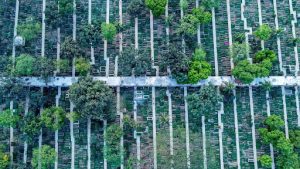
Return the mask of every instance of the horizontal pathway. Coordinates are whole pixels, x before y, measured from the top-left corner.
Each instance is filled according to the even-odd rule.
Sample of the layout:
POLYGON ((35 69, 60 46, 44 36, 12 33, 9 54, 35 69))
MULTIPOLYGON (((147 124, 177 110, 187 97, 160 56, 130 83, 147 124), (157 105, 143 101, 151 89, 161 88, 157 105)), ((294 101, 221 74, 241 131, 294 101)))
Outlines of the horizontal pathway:
MULTIPOLYGON (((233 83, 237 86, 250 86, 243 84, 239 83, 235 83, 233 78, 229 76, 217 76, 219 77, 212 76, 205 80, 200 81, 196 84, 186 84, 188 85, 179 84, 173 79, 167 76, 163 76, 135 77, 103 77, 95 76, 93 80, 104 81, 108 85, 114 87, 120 86, 127 87, 143 86, 164 87, 194 87, 211 84, 211 85, 218 86, 224 85, 224 83, 233 83)), ((46 83, 41 79, 37 77, 24 77, 20 78, 21 82, 26 86, 33 86, 44 87, 49 86, 56 87, 60 86, 63 87, 67 87, 71 85, 77 81, 78 77, 73 78, 71 77, 56 77, 50 78, 48 83, 46 83)), ((267 78, 258 78, 253 81, 250 85, 255 86, 261 85, 263 82, 268 81, 270 82, 272 86, 296 86, 296 85, 300 86, 300 76, 271 76, 267 78)), ((2 78, 3 81, 6 78, 2 78)))

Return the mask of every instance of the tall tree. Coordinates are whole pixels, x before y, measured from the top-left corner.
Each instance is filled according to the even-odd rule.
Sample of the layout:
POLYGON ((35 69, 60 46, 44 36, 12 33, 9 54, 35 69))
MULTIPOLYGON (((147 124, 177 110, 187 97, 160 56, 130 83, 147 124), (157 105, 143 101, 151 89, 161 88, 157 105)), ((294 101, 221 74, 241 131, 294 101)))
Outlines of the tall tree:
POLYGON ((36 169, 39 168, 39 162, 41 165, 41 169, 48 169, 52 167, 53 167, 55 160, 56 156, 55 149, 51 147, 48 145, 43 145, 39 151, 39 148, 37 148, 33 149, 33 156, 31 161, 32 167, 36 169))

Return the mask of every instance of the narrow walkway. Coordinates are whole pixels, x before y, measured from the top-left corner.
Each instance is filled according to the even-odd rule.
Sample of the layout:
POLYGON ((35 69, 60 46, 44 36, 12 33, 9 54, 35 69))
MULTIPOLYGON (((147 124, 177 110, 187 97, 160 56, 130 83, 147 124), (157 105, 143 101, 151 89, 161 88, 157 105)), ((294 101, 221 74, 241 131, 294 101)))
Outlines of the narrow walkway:
MULTIPOLYGON (((247 19, 244 15, 246 6, 246 0, 242 0, 241 7, 241 18, 244 24, 245 36, 245 41, 248 46, 249 44, 249 35, 252 35, 252 28, 248 26, 247 19)), ((247 56, 249 60, 251 60, 250 57, 249 53, 248 52, 248 56, 247 56)))
POLYGON ((216 27, 215 12, 215 8, 212 8, 212 22, 213 34, 213 38, 214 54, 214 58, 215 72, 215 76, 219 76, 218 60, 217 45, 217 38, 216 27))
MULTIPOLYGON (((12 126, 10 126, 10 164, 11 168, 13 166, 13 162, 14 156, 13 157, 14 153, 14 145, 13 147, 14 139, 14 130, 12 126)), ((12 114, 14 114, 15 110, 14 109, 14 103, 12 99, 10 102, 10 109, 12 114)))
MULTIPOLYGON (((74 130, 74 122, 72 121, 70 121, 70 129, 71 145, 71 169, 75 169, 75 145, 74 130)), ((74 110, 74 105, 71 101, 70 103, 70 112, 73 112, 74 110)))
MULTIPOLYGON (((228 22, 227 20, 228 26, 228 30, 229 42, 229 46, 233 46, 232 45, 233 43, 232 32, 231 23, 231 19, 230 4, 230 0, 226 0, 227 8, 227 18, 228 22)), ((234 65, 232 57, 230 57, 231 67, 232 70, 234 67, 234 65)), ((230 47, 229 50, 230 48, 230 53, 232 49, 231 47, 230 47)))
POLYGON ((15 57, 16 53, 15 50, 16 48, 14 42, 15 38, 17 35, 18 20, 19 16, 19 0, 16 0, 15 16, 14 21, 14 32, 13 43, 13 47, 12 52, 13 64, 15 61, 15 57))
MULTIPOLYGON (((257 0, 258 8, 259 23, 260 27, 263 23, 262 20, 262 15, 261 4, 261 0, 257 0)), ((264 42, 265 41, 261 40, 261 46, 263 50, 265 47, 264 42)))
POLYGON ((299 99, 299 95, 298 86, 295 86, 295 95, 296 103, 297 117, 297 124, 299 128, 300 126, 300 110, 299 99))
POLYGON ((172 99, 171 94, 169 90, 168 88, 166 93, 168 97, 168 109, 169 121, 169 125, 170 141, 170 149, 171 163, 172 165, 171 164, 171 169, 173 169, 174 161, 174 149, 173 134, 173 119, 172 104, 172 99))
MULTIPOLYGON (((118 87, 116 88, 117 92, 117 102, 116 100, 117 115, 121 116, 120 117, 120 126, 122 129, 123 131, 123 111, 120 110, 120 87, 118 87)), ((124 153, 122 153, 124 149, 124 137, 122 134, 120 143, 121 151, 120 149, 121 153, 121 169, 125 168, 124 167, 124 153)))
POLYGON ((233 101, 234 109, 234 118, 235 134, 236 142, 237 158, 237 163, 238 169, 241 169, 240 153, 239 137, 238 122, 237 108, 236 97, 236 91, 234 88, 233 93, 234 97, 233 101))
POLYGON ((157 169, 157 150, 156 135, 156 106, 155 108, 156 102, 155 103, 156 99, 155 87, 152 87, 152 114, 153 130, 153 152, 154 154, 153 159, 154 165, 154 169, 157 169))
POLYGON ((250 104, 251 120, 252 137, 253 147, 254 164, 254 168, 257 169, 258 169, 257 155, 256 140, 255 123, 254 107, 253 102, 253 95, 252 86, 249 86, 249 90, 250 104))
POLYGON ((206 144, 206 133, 205 129, 206 131, 205 126, 205 116, 202 116, 201 120, 202 124, 202 135, 203 151, 203 161, 204 169, 208 169, 207 164, 207 159, 206 144))
MULTIPOLYGON (((268 89, 266 92, 266 96, 267 110, 267 116, 270 116, 271 115, 270 104, 270 95, 268 89)), ((274 151, 273 146, 274 145, 270 144, 270 152, 272 160, 272 169, 275 169, 275 164, 274 151)))
MULTIPOLYGON (((24 150, 23 159, 23 163, 26 164, 27 162, 27 158, 28 144, 26 140, 24 142, 24 150)), ((28 93, 26 96, 25 103, 24 116, 27 116, 28 115, 29 107, 29 100, 30 102, 29 98, 28 93)), ((27 133, 23 133, 24 135, 27 133)))
MULTIPOLYGON (((111 59, 107 57, 107 47, 108 43, 107 40, 104 40, 104 59, 106 62, 106 77, 110 76, 109 75, 109 59, 111 59)), ((109 11, 110 7, 109 9, 110 6, 110 0, 106 0, 106 24, 109 24, 110 21, 109 20, 110 9, 109 11)))
POLYGON ((87 162, 87 169, 91 169, 91 118, 88 118, 87 121, 87 159, 88 157, 87 162))
MULTIPOLYGON (((222 114, 224 114, 224 106, 223 102, 219 103, 221 104, 220 109, 218 112, 218 124, 219 128, 218 130, 219 138, 219 142, 220 158, 220 168, 223 169, 224 169, 224 159, 223 154, 224 156, 223 147, 223 129, 224 131, 222 120, 222 114)), ((218 92, 220 92, 219 89, 218 87, 218 92)))
POLYGON ((159 68, 160 67, 156 66, 155 65, 154 61, 155 63, 154 48, 154 20, 152 11, 150 9, 150 40, 151 52, 151 56, 152 68, 156 70, 156 76, 159 76, 159 68))
MULTIPOLYGON (((200 25, 199 23, 197 30, 197 41, 199 47, 201 44, 201 32, 200 25)), ((199 6, 199 0, 196 0, 196 8, 200 7, 199 6)))
POLYGON ((281 87, 282 93, 283 108, 284 114, 285 129, 285 134, 286 138, 289 138, 288 124, 287 117, 287 113, 286 100, 285 87, 283 86, 281 87))
MULTIPOLYGON (((88 24, 91 25, 92 23, 92 0, 88 0, 88 24)), ((94 48, 92 44, 91 45, 91 64, 94 65, 95 63, 94 48)))
POLYGON ((43 0, 42 11, 42 41, 41 56, 44 57, 45 55, 45 26, 46 28, 45 21, 45 16, 46 4, 46 0, 43 0))
MULTIPOLYGON (((72 31, 73 35, 73 40, 76 41, 76 35, 77 23, 76 8, 76 0, 73 0, 73 10, 74 8, 73 13, 73 27, 72 31)), ((72 63, 72 76, 74 79, 76 71, 75 68, 75 58, 73 58, 72 63)))
MULTIPOLYGON (((290 13, 293 17, 292 21, 291 19, 292 30, 293 38, 295 39, 297 38, 296 31, 295 27, 297 23, 297 14, 295 10, 293 8, 293 4, 292 0, 289 0, 289 5, 290 13)), ((295 47, 294 45, 294 50, 296 65, 296 70, 295 74, 296 76, 298 75, 299 67, 298 51, 298 49, 297 44, 295 47)))
MULTIPOLYGON (((59 152, 58 145, 58 130, 56 130, 55 133, 55 150, 56 154, 55 163, 55 167, 53 168, 58 169, 58 150, 59 152)), ((59 102, 61 95, 61 87, 58 87, 58 92, 55 99, 56 107, 59 107, 59 102)))
MULTIPOLYGON (((140 135, 137 135, 137 131, 135 129, 134 132, 134 137, 136 138, 137 154, 137 169, 140 169, 141 156, 141 152, 140 145, 141 145, 140 140, 140 135)), ((134 100, 133 99, 134 104, 133 107, 134 105, 133 109, 134 113, 133 111, 134 115, 134 121, 137 122, 137 101, 135 99, 136 99, 137 87, 134 87, 134 100)))
MULTIPOLYGON (((106 156, 105 151, 104 152, 104 169, 108 169, 106 156)), ((104 120, 104 137, 106 133, 107 124, 107 120, 104 120)), ((106 149, 106 140, 104 139, 104 151, 106 149)))
MULTIPOLYGON (((280 69, 280 71, 284 73, 285 76, 286 74, 286 73, 283 69, 282 57, 281 46, 281 41, 279 36, 277 36, 277 41, 276 39, 277 45, 277 50, 279 63, 280 69)), ((277 3, 277 0, 273 0, 274 13, 275 17, 275 23, 276 31, 278 31, 280 29, 278 19, 277 3)))
POLYGON ((185 113, 185 121, 186 137, 186 145, 187 161, 187 168, 189 169, 191 164, 190 163, 190 143, 189 139, 190 141, 189 132, 189 122, 188 109, 187 94, 187 87, 184 87, 184 97, 185 113))

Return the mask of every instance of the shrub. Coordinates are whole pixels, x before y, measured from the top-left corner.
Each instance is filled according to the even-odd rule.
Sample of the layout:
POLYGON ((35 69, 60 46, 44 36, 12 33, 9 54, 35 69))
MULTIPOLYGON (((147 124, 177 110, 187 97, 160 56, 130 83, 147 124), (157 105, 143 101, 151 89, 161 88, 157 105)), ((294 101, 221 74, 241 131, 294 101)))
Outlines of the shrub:
POLYGON ((64 73, 68 71, 70 67, 69 64, 70 64, 68 60, 66 59, 59 59, 59 60, 55 62, 55 66, 59 68, 60 70, 60 72, 64 73))
POLYGON ((46 80, 50 77, 53 76, 53 73, 55 69, 52 59, 51 59, 44 57, 38 57, 40 58, 36 59, 34 74, 40 76, 45 80, 46 80))
POLYGON ((166 5, 167 4, 167 0, 145 0, 145 3, 147 7, 151 10, 152 10, 152 12, 155 17, 159 17, 160 15, 164 14, 166 5))
POLYGON ((262 166, 262 167, 269 168, 272 166, 272 158, 268 155, 261 155, 263 156, 259 157, 259 160, 262 166))
POLYGON ((254 33, 255 36, 261 40, 268 40, 271 36, 273 31, 272 30, 268 25, 264 24, 260 26, 254 33))
POLYGON ((34 39, 38 36, 42 29, 41 28, 41 24, 37 22, 33 21, 32 17, 31 19, 30 17, 25 23, 21 24, 17 27, 18 34, 24 38, 25 38, 26 41, 30 41, 34 39))
POLYGON ((104 39, 110 42, 114 39, 117 33, 117 30, 115 25, 110 23, 102 23, 101 25, 101 29, 102 35, 104 39))
POLYGON ((86 76, 89 72, 91 68, 89 61, 83 58, 80 58, 76 59, 75 68, 76 66, 76 72, 78 72, 80 76, 86 76))
POLYGON ((145 11, 145 5, 143 0, 131 0, 131 1, 127 9, 127 13, 132 17, 137 17, 142 15, 145 11))
POLYGON ((63 126, 65 118, 65 111, 60 107, 52 107, 45 109, 41 114, 41 122, 48 128, 54 131, 57 130, 58 130, 63 126))
POLYGON ((24 123, 20 126, 22 126, 21 131, 25 133, 27 137, 32 138, 39 134, 40 130, 42 126, 41 127, 41 122, 39 118, 32 113, 28 113, 28 115, 24 117, 23 121, 21 122, 24 123))
POLYGON ((83 53, 80 48, 78 43, 71 38, 73 37, 66 37, 64 41, 61 46, 61 56, 64 58, 66 58, 70 60, 76 57, 82 56, 82 52, 83 53))
POLYGON ((12 127, 16 126, 16 125, 20 119, 18 115, 14 115, 12 111, 13 110, 8 109, 6 110, 5 110, 1 112, 0 113, 0 126, 5 127, 7 128, 12 126, 12 127))
POLYGON ((234 63, 238 63, 240 61, 247 59, 247 56, 250 51, 250 46, 245 43, 233 43, 230 47, 231 51, 230 55, 233 59, 234 63))
POLYGON ((36 59, 33 57, 29 55, 25 54, 21 54, 17 59, 16 57, 16 62, 15 71, 16 75, 21 76, 29 76, 33 75, 35 66, 36 59))
POLYGON ((265 49, 266 50, 262 50, 256 53, 253 61, 255 62, 253 63, 259 63, 266 59, 268 59, 272 62, 276 60, 276 56, 275 52, 271 50, 265 49))
POLYGON ((34 148, 33 151, 31 163, 33 168, 37 169, 38 167, 39 169, 39 161, 41 165, 41 169, 48 169, 52 167, 55 161, 56 155, 55 149, 51 147, 48 145, 44 145, 40 148, 42 149, 40 151, 39 148, 34 148))
POLYGON ((3 147, 1 144, 0 155, 0 169, 7 169, 7 168, 9 165, 10 159, 8 154, 3 151, 3 147))

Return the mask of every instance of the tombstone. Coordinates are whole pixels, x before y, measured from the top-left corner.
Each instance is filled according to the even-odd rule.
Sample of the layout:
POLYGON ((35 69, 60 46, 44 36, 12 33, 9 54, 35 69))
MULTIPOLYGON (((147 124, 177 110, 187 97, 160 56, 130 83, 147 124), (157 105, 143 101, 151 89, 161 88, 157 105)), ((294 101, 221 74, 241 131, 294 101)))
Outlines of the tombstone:
POLYGON ((14 40, 14 45, 17 46, 24 46, 25 44, 25 39, 24 38, 20 36, 16 36, 14 40))

